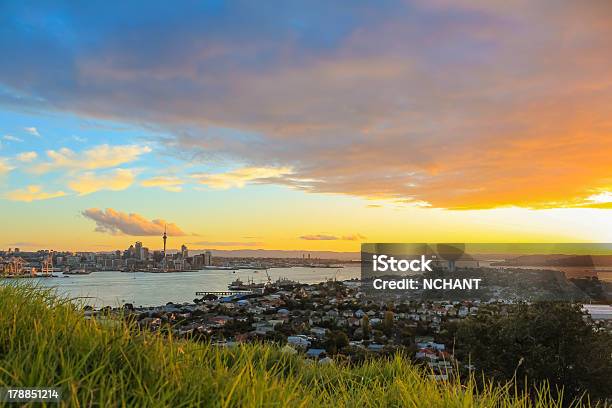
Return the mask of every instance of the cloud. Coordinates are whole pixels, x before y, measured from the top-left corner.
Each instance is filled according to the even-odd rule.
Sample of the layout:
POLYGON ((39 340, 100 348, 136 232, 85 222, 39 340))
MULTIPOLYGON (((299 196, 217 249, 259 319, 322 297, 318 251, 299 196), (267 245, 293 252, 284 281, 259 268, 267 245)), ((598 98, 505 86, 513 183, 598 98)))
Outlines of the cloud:
POLYGON ((182 236, 186 235, 178 226, 162 219, 147 220, 141 215, 134 213, 129 214, 109 208, 102 210, 95 208, 91 208, 82 212, 83 216, 96 222, 96 231, 115 235, 120 234, 136 236, 162 236, 166 227, 168 236, 182 236))
POLYGON ((98 191, 103 190, 118 191, 128 189, 132 184, 135 177, 135 171, 131 169, 123 169, 119 168, 103 174, 99 174, 92 172, 86 172, 77 176, 68 182, 69 187, 81 195, 89 194, 98 191))
POLYGON ((38 165, 32 168, 35 173, 43 173, 58 169, 81 170, 91 170, 105 168, 110 168, 137 160, 140 155, 151 152, 151 148, 147 146, 131 145, 125 145, 111 146, 107 144, 102 144, 78 153, 68 148, 62 148, 58 150, 48 150, 46 153, 50 161, 38 165))
POLYGON ((220 189, 237 188, 243 187, 248 183, 263 183, 279 177, 291 174, 292 170, 288 167, 275 168, 271 167, 244 167, 229 172, 212 174, 201 173, 192 175, 200 183, 212 188, 220 189))
POLYGON ((31 135, 37 137, 41 137, 40 133, 39 132, 36 127, 25 127, 24 130, 31 135))
POLYGON ((601 191, 587 197, 581 202, 577 203, 573 206, 585 208, 606 209, 612 209, 612 191, 601 191))
POLYGON ((13 247, 40 247, 45 246, 39 243, 26 241, 20 241, 16 242, 4 243, 4 245, 13 247))
POLYGON ((33 151, 29 151, 31 152, 24 152, 17 155, 16 159, 21 162, 27 163, 31 162, 37 158, 38 154, 33 151))
POLYGON ((366 237, 360 234, 354 234, 341 236, 322 234, 317 234, 313 235, 305 235, 298 237, 303 240, 314 241, 327 241, 338 240, 353 241, 357 241, 366 239, 366 237))
POLYGON ((184 183, 181 179, 171 176, 158 176, 142 181, 141 185, 145 187, 158 187, 167 191, 174 192, 178 192, 182 191, 182 186, 184 183))
POLYGON ((9 165, 8 160, 5 158, 0 157, 0 175, 5 174, 9 172, 13 169, 13 167, 9 165))
POLYGON ((305 235, 298 237, 303 240, 316 241, 321 241, 336 240, 340 239, 338 237, 331 235, 318 234, 316 235, 305 235))
POLYGON ((599 193, 591 195, 592 196, 587 197, 586 201, 595 204, 612 203, 612 191, 604 191, 599 193))
POLYGON ((261 246, 265 243, 262 242, 242 241, 200 241, 196 242, 192 242, 188 244, 209 247, 236 247, 234 246, 243 247, 248 247, 261 246))
MULTIPOLYGON (((411 200, 440 208, 467 209, 512 206, 543 208, 583 204, 592 191, 611 187, 610 152, 612 148, 612 76, 608 59, 612 50, 609 2, 462 2, 417 0, 345 7, 331 2, 283 5, 237 2, 219 9, 206 2, 169 10, 157 5, 134 3, 124 7, 131 24, 107 24, 113 10, 98 6, 40 6, 39 13, 58 16, 59 24, 31 24, 31 10, 25 5, 15 5, 6 14, 7 40, 0 43, 2 89, 1 102, 18 107, 59 109, 94 118, 107 118, 166 130, 168 151, 182 157, 226 160, 252 169, 270 166, 291 168, 291 174, 279 174, 265 180, 314 193, 330 193, 390 200, 411 200), (318 7, 325 8, 326 13, 311 13, 318 7), (74 42, 66 47, 66 32, 74 42), (164 27, 156 23, 163 15, 164 27)), ((216 188, 238 187, 258 179, 229 174, 203 174, 202 182, 216 188)))
POLYGON ((359 241, 367 239, 368 238, 360 234, 352 234, 350 235, 346 235, 341 238, 342 240, 351 241, 359 241))
POLYGON ((50 199, 65 196, 66 194, 64 191, 48 192, 43 191, 41 186, 37 185, 29 185, 24 189, 20 189, 12 191, 6 193, 6 197, 10 200, 17 201, 30 202, 34 201, 50 199))
POLYGON ((10 135, 8 135, 8 134, 3 136, 3 140, 4 140, 21 143, 24 140, 17 137, 10 135))

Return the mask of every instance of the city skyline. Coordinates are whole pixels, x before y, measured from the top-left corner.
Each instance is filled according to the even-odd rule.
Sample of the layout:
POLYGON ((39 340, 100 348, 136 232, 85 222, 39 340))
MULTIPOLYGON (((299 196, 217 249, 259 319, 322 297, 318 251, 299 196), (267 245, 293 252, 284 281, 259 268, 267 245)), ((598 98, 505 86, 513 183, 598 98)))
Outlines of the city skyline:
POLYGON ((178 7, 139 1, 109 9, 104 3, 39 5, 4 2, 0 7, 0 223, 0 248, 102 251, 125 247, 135 240, 157 250, 165 225, 177 249, 181 243, 197 249, 253 249, 358 251, 361 242, 612 242, 612 76, 609 66, 611 27, 608 21, 610 6, 603 1, 577 4, 550 2, 495 5, 477 1, 460 5, 444 0, 428 2, 416 1, 367 5, 233 2, 206 2, 178 7))

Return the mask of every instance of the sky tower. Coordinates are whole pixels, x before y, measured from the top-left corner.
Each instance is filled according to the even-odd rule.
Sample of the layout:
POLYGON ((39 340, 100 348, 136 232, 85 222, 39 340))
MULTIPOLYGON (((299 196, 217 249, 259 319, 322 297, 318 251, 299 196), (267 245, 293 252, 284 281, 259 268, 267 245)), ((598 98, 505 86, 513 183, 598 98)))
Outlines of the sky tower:
POLYGON ((166 268, 166 243, 167 237, 166 228, 166 224, 164 227, 164 233, 162 237, 163 239, 163 253, 164 259, 163 257, 164 268, 166 268))

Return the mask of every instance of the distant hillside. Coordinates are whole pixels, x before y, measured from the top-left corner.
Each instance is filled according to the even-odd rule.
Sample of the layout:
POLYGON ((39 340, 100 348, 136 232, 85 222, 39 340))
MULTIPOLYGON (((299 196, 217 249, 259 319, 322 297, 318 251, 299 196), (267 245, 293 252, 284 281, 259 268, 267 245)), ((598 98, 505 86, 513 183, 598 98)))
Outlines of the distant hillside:
POLYGON ((501 266, 552 266, 563 267, 582 266, 586 267, 601 266, 612 266, 612 255, 576 255, 554 254, 549 255, 528 255, 520 256, 500 262, 495 263, 492 265, 501 266))
MULTIPOLYGON (((226 250, 215 249, 211 250, 213 256, 226 257, 245 257, 268 258, 302 258, 303 256, 307 258, 310 254, 311 259, 334 259, 346 261, 356 260, 360 260, 360 252, 345 252, 323 251, 291 250, 276 250, 254 249, 226 250)), ((190 250, 190 253, 200 253, 205 250, 190 250)))

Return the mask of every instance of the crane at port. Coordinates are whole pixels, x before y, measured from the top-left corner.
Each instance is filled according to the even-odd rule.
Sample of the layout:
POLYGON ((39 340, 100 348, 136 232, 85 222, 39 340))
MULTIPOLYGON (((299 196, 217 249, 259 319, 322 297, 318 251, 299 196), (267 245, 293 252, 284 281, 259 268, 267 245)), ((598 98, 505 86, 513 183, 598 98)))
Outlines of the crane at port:
POLYGON ((272 283, 271 277, 270 276, 268 272, 268 268, 266 268, 265 271, 267 278, 267 285, 271 285, 272 283))
POLYGON ((52 256, 53 258, 53 252, 50 252, 43 260, 41 266, 41 274, 44 276, 51 276, 53 271, 53 261, 52 256))
POLYGON ((18 276, 24 274, 24 268, 26 261, 20 257, 10 257, 4 269, 5 274, 13 276, 18 276))

